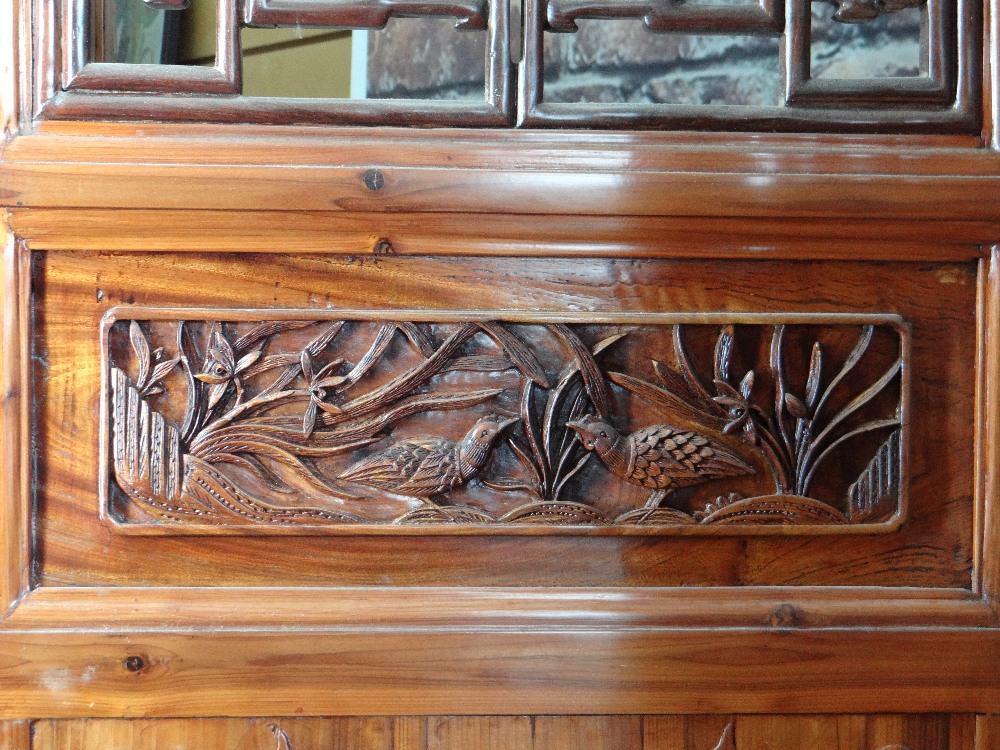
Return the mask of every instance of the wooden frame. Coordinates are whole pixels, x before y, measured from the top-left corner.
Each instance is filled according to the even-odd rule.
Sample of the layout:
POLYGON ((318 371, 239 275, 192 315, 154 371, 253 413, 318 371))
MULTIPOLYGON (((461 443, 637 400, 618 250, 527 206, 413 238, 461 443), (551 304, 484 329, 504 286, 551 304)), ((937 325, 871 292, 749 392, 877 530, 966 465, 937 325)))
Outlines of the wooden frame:
MULTIPOLYGON (((889 711, 998 712, 1000 640, 996 603, 1000 590, 1000 268, 997 154, 981 144, 994 142, 992 84, 987 85, 983 134, 918 138, 798 137, 703 135, 512 134, 502 139, 474 132, 440 133, 269 130, 31 121, 25 87, 47 85, 13 66, 1 69, 7 134, 0 179, 4 218, 0 439, 0 586, 2 717, 197 716, 218 705, 231 715, 432 713, 591 713, 889 711), (812 261, 846 258, 905 262, 955 260, 979 262, 978 351, 968 353, 978 372, 975 563, 969 589, 883 591, 876 588, 618 589, 143 588, 38 586, 32 579, 30 395, 31 253, 85 250, 216 252, 300 250, 377 259, 374 228, 400 253, 469 256, 484 249, 511 257, 690 257, 707 241, 716 257, 744 260, 764 256, 812 261), (371 169, 385 178, 376 192, 363 179, 371 169), (171 191, 150 191, 149 184, 170 179, 171 191), (239 182, 241 190, 219 192, 219 181, 239 182)), ((25 743, 29 725, 19 720, 0 727, 0 736, 25 743)), ((72 96, 59 99, 68 114, 97 114, 72 96)), ((100 99, 108 116, 122 103, 100 99)))
MULTIPOLYGON (((467 125, 493 127, 508 125, 513 116, 513 70, 509 48, 509 8, 506 2, 474 3, 475 12, 462 28, 487 28, 484 101, 478 102, 363 100, 322 100, 243 97, 242 92, 240 29, 235 0, 218 0, 217 66, 213 67, 85 63, 83 49, 85 0, 62 0, 35 4, 34 45, 47 53, 35 56, 36 109, 43 117, 57 119, 171 119, 205 121, 263 123, 275 122, 336 123, 362 125, 417 123, 427 126, 467 125), (60 77, 55 80, 47 73, 62 48, 74 51, 62 58, 60 77), (168 100, 156 95, 169 92, 186 95, 168 100)), ((284 18, 294 25, 299 11, 247 4, 247 14, 254 24, 280 24, 284 18)), ((324 16, 324 23, 349 23, 375 29, 389 18, 376 7, 374 16, 351 11, 347 16, 324 16)), ((390 10, 389 14, 412 16, 413 12, 390 10)), ((453 4, 436 10, 456 10, 453 4)))

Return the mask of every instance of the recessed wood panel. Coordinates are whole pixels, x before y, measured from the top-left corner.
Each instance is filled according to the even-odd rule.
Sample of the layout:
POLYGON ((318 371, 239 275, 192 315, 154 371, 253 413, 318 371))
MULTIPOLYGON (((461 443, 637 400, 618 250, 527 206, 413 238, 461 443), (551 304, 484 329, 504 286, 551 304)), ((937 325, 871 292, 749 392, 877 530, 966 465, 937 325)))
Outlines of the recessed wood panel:
MULTIPOLYGON (((683 261, 425 259, 388 257, 373 261, 321 255, 299 256, 49 253, 34 255, 36 422, 38 441, 40 575, 46 583, 248 585, 352 584, 585 585, 856 585, 968 587, 971 581, 976 361, 977 267, 973 264, 906 264, 683 261), (509 363, 512 340, 499 346, 480 327, 491 320, 516 339, 563 315, 561 325, 580 331, 587 348, 615 335, 623 351, 603 387, 626 404, 637 387, 623 373, 652 383, 657 376, 649 361, 669 346, 675 326, 669 315, 707 315, 711 323, 682 335, 707 384, 729 321, 746 349, 735 386, 754 368, 766 371, 776 326, 787 319, 789 331, 815 315, 807 335, 788 336, 789 377, 806 389, 815 338, 839 329, 840 344, 819 347, 830 355, 821 371, 837 372, 872 320, 882 339, 870 347, 883 359, 851 374, 850 392, 856 397, 881 379, 906 347, 901 379, 907 393, 906 514, 903 525, 868 538, 761 538, 734 531, 721 538, 558 537, 542 526, 529 536, 451 537, 422 529, 419 537, 360 536, 139 538, 125 536, 102 520, 100 447, 103 318, 114 308, 114 361, 139 378, 136 346, 162 365, 178 357, 151 308, 176 311, 166 325, 176 338, 178 318, 196 316, 207 337, 212 321, 233 321, 233 310, 252 310, 254 319, 218 328, 234 341, 270 316, 300 321, 311 310, 328 325, 352 317, 375 337, 393 316, 425 326, 434 349, 463 326, 474 326, 481 351, 460 354, 509 363)), ((357 447, 339 471, 350 476, 354 467, 422 432, 458 442, 478 411, 448 410, 385 439, 382 448, 357 447)), ((588 497, 643 504, 650 489, 625 480, 610 458, 597 456, 581 474, 588 497)), ((516 412, 526 364, 499 373, 460 371, 462 392, 509 391, 507 407, 516 412)), ((884 433, 839 468, 842 493, 880 452, 884 433)), ((613 415, 621 429, 634 431, 671 419, 636 401, 627 416, 613 415)), ((755 482, 770 475, 766 460, 757 458, 720 427, 716 441, 755 469, 755 482)), ((896 389, 870 417, 891 432, 901 389, 896 389)), ((398 365, 406 369, 422 358, 403 334, 398 337, 398 365)), ((363 332, 350 359, 354 367, 372 347, 363 332)), ((510 472, 520 471, 514 449, 504 447, 510 472)), ((235 386, 227 380, 220 396, 235 405, 235 386)), ((561 365, 543 367, 545 377, 557 382, 561 365)), ((690 514, 704 498, 692 496, 682 511, 690 514)), ((794 399, 783 397, 780 409, 799 409, 794 399)), ((442 507, 466 490, 456 484, 442 507)), ((671 369, 678 366, 675 352, 663 357, 671 369)), ((303 327, 301 346, 316 337, 303 327)), ((280 346, 266 356, 289 356, 280 346)), ((301 435, 305 412, 296 416, 301 435)))

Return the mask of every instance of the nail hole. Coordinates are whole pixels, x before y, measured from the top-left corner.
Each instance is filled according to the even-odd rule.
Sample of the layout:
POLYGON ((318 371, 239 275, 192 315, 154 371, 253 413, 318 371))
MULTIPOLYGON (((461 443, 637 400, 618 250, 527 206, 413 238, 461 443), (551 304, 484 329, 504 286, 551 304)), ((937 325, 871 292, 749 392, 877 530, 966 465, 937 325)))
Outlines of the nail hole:
POLYGON ((378 191, 383 187, 385 182, 383 174, 378 170, 373 169, 365 172, 362 178, 365 185, 372 191, 378 191))

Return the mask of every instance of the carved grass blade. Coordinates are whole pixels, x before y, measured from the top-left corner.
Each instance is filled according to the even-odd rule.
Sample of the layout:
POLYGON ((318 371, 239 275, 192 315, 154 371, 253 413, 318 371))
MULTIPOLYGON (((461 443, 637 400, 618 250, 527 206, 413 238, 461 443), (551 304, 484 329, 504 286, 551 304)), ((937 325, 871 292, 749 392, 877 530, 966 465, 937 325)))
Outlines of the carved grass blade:
POLYGON ((382 357, 390 345, 397 330, 396 324, 389 323, 381 326, 378 333, 367 351, 347 375, 343 383, 343 389, 348 388, 362 378, 382 357))
POLYGON ((194 369, 201 357, 184 321, 179 321, 177 329, 177 351, 181 358, 187 384, 187 404, 184 418, 180 432, 182 443, 187 444, 200 426, 200 410, 202 401, 201 394, 202 384, 194 376, 194 369))
POLYGON ((510 437, 508 441, 515 455, 520 463, 534 474, 535 484, 536 489, 534 491, 542 498, 542 477, 536 465, 527 454, 524 448, 520 446, 514 438, 510 437))
POLYGON ((812 463, 817 450, 849 416, 857 411, 867 404, 883 391, 901 370, 903 360, 897 359, 894 363, 878 380, 849 402, 824 428, 815 438, 806 452, 802 462, 800 471, 805 472, 806 476, 811 476, 813 468, 812 463))
POLYGON ((494 372, 502 372, 508 370, 517 368, 508 358, 501 356, 479 355, 472 355, 453 359, 443 370, 448 371, 494 372))
POLYGON ((402 374, 383 386, 351 401, 342 406, 344 413, 333 419, 341 421, 369 412, 406 394, 422 384, 438 373, 457 350, 471 338, 477 328, 472 324, 465 324, 444 342, 431 357, 407 372, 402 374))
POLYGON ((784 446, 783 453, 783 458, 790 466, 793 453, 792 441, 787 428, 784 415, 787 408, 786 397, 787 391, 784 377, 783 364, 783 345, 785 328, 784 324, 775 325, 771 343, 769 364, 774 382, 775 392, 774 418, 778 433, 784 446))
POLYGON ((681 335, 682 326, 675 323, 672 333, 675 355, 679 369, 690 391, 706 404, 714 404, 712 397, 695 373, 685 349, 681 335))
POLYGON ((316 324, 316 321, 272 321, 260 323, 238 339, 233 346, 236 352, 240 352, 250 348, 257 343, 272 336, 286 331, 302 329, 316 324))
POLYGON ((549 486, 549 467, 539 437, 536 433, 535 421, 532 417, 532 406, 534 382, 526 379, 522 392, 520 403, 520 413, 522 426, 527 439, 529 448, 535 460, 535 466, 541 478, 541 484, 544 494, 549 486))
POLYGON ((479 327, 490 336, 505 353, 522 373, 540 387, 549 388, 549 381, 540 362, 532 351, 503 325, 489 322, 479 322, 479 327))
POLYGON ((585 345, 581 339, 564 324, 550 324, 550 328, 564 343, 576 359, 583 382, 591 401, 597 413, 603 417, 608 419, 613 407, 613 396, 590 349, 585 345))
POLYGON ((810 409, 814 406, 818 396, 822 372, 822 350, 819 342, 815 342, 812 350, 805 391, 806 403, 810 409))
POLYGON ((212 456, 212 463, 229 463, 246 469, 256 475, 270 490, 285 494, 290 494, 296 491, 286 483, 276 474, 259 461, 251 456, 232 453, 219 453, 212 456))
POLYGON ((621 372, 609 372, 608 376, 613 382, 642 397, 647 399, 666 411, 679 413, 687 418, 714 429, 720 429, 726 424, 726 420, 702 410, 699 406, 690 403, 675 394, 648 381, 621 372))
POLYGON ((565 487, 570 480, 580 472, 592 457, 594 455, 592 451, 585 451, 575 466, 560 479, 553 491, 551 499, 554 502, 558 502, 565 487))
POLYGON ((652 362, 653 368, 663 387, 670 391, 683 400, 690 401, 697 400, 697 396, 690 388, 686 380, 680 373, 673 369, 654 359, 652 362))
POLYGON ((722 329, 717 340, 714 352, 714 380, 729 381, 731 360, 735 344, 734 329, 732 325, 726 325, 722 329))
POLYGON ((419 351, 426 359, 433 355, 435 349, 433 341, 427 333, 416 324, 411 322, 397 322, 396 325, 418 352, 419 351))
POLYGON ((129 337, 132 348, 135 354, 138 366, 138 375, 135 388, 141 392, 148 384, 147 380, 149 375, 151 363, 151 356, 149 344, 137 321, 131 320, 129 327, 129 337))
POLYGON ((800 481, 797 488, 797 492, 803 495, 807 493, 817 469, 836 448, 854 437, 881 429, 900 427, 900 421, 893 418, 889 419, 875 420, 865 423, 854 429, 849 431, 834 441, 816 456, 804 477, 800 481))
POLYGON ((867 350, 872 339, 874 331, 874 325, 865 325, 859 338, 840 371, 831 381, 823 392, 813 413, 813 419, 816 420, 829 398, 836 388, 840 384, 859 362, 867 350))

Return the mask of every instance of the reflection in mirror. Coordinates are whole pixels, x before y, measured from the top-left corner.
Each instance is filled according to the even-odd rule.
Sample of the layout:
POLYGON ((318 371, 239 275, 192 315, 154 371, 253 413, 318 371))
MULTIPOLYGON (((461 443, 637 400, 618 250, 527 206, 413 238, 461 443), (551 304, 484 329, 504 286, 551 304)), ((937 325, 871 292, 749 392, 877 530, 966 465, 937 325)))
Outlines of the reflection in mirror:
POLYGON ((543 100, 552 103, 654 103, 696 105, 730 104, 768 106, 780 104, 781 88, 778 38, 762 36, 696 35, 651 32, 639 20, 578 20, 579 31, 571 34, 546 33, 543 100))
POLYGON ((315 98, 462 100, 485 101, 487 31, 456 31, 453 18, 393 18, 380 30, 364 31, 339 29, 245 28, 241 34, 244 94, 252 96, 315 98))
POLYGON ((179 10, 150 9, 142 0, 88 0, 90 39, 89 60, 95 62, 142 64, 166 64, 213 65, 215 61, 216 41, 216 0, 190 0, 188 8, 179 10))
POLYGON ((813 2, 812 7, 811 30, 811 74, 812 78, 837 79, 862 79, 882 77, 911 77, 921 75, 921 42, 923 7, 913 7, 882 15, 873 20, 861 23, 842 23, 833 19, 835 7, 827 3, 813 2))

